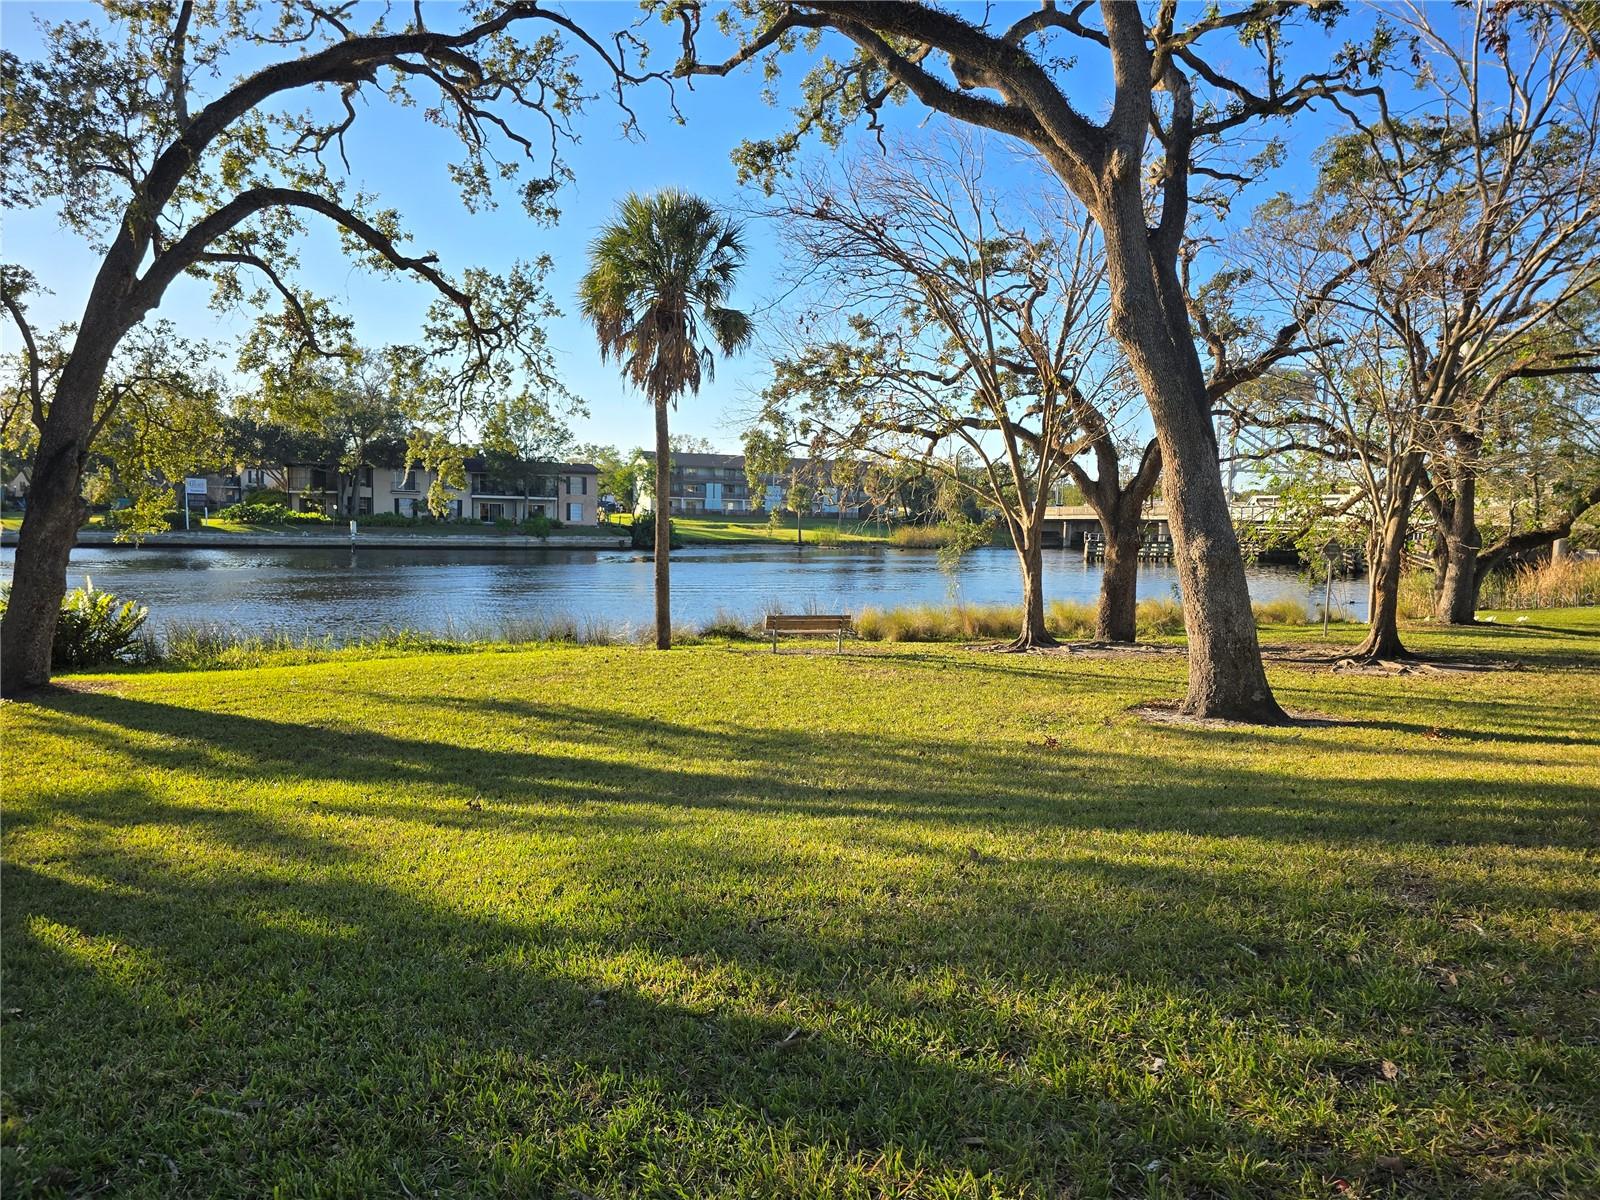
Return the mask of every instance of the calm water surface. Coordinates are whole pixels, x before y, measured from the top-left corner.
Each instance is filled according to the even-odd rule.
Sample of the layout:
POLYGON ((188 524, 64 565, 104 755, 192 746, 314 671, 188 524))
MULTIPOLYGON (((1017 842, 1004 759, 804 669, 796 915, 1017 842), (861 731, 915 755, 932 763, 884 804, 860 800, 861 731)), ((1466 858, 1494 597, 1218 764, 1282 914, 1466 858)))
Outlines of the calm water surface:
MULTIPOLYGON (((74 551, 68 573, 73 587, 90 575, 97 585, 148 605, 155 630, 169 622, 214 621, 252 630, 274 629, 348 637, 390 626, 491 633, 506 620, 562 614, 638 629, 651 620, 652 562, 633 552, 393 548, 145 549, 92 547, 74 551)), ((747 546, 682 550, 673 556, 672 593, 674 621, 695 625, 721 612, 754 618, 766 611, 849 611, 923 603, 1016 603, 1019 589, 1018 561, 1010 549, 981 549, 967 555, 952 575, 940 571, 934 552, 883 548, 806 549, 747 546)), ((1084 565, 1080 551, 1046 551, 1046 598, 1093 602, 1099 587, 1100 567, 1084 565)), ((1291 567, 1259 566, 1250 571, 1251 594, 1258 600, 1292 597, 1320 606, 1323 588, 1291 567)), ((1138 587, 1141 598, 1175 596, 1177 575, 1171 566, 1143 566, 1138 587)), ((1335 602, 1364 617, 1365 591, 1363 581, 1334 580, 1335 602)), ((8 547, 0 558, 0 573, 9 580, 15 551, 8 547)))

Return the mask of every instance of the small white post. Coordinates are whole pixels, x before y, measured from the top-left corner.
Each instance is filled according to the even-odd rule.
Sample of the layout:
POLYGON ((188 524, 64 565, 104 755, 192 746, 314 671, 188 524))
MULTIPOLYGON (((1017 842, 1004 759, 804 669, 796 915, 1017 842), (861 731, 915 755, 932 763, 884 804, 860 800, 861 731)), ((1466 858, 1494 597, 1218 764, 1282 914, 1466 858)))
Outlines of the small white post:
POLYGON ((1331 582, 1334 563, 1341 556, 1342 551, 1337 541, 1330 539, 1323 546, 1323 554, 1326 561, 1326 574, 1323 625, 1323 637, 1327 638, 1331 604, 1331 582))
POLYGON ((353 518, 350 522, 350 536, 352 543, 355 543, 357 539, 357 521, 353 518))

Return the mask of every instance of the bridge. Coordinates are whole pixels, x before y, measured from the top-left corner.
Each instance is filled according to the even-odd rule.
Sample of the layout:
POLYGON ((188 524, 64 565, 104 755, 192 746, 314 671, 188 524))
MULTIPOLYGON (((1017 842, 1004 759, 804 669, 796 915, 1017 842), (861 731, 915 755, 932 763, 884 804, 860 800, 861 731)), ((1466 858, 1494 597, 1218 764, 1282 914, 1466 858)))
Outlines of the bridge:
MULTIPOLYGON (((1089 548, 1102 534, 1099 521, 1092 508, 1086 504, 1071 505, 1053 505, 1046 508, 1044 527, 1046 543, 1069 548, 1089 548)), ((1233 502, 1230 506, 1235 528, 1243 533, 1248 527, 1266 525, 1277 509, 1277 497, 1257 497, 1233 502)), ((1171 534, 1167 508, 1163 500, 1153 500, 1144 506, 1141 513, 1142 539, 1146 542, 1171 544, 1171 534)))

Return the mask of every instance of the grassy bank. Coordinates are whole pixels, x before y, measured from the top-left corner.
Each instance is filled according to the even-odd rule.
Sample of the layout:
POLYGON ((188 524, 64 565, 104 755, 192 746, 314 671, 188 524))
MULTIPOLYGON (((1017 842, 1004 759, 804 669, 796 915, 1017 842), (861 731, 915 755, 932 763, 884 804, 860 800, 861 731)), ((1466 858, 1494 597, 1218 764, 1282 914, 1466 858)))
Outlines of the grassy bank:
POLYGON ((1460 631, 1410 630, 1418 650, 1520 668, 1377 677, 1273 668, 1283 701, 1344 722, 1269 731, 1149 726, 1127 708, 1181 692, 1180 655, 1009 657, 941 647, 772 656, 759 647, 544 649, 331 662, 260 670, 83 678, 40 702, 4 704, 4 1187, 7 1195, 906 1196, 1593 1196, 1600 1107, 1600 890, 1595 871, 1600 783, 1600 613, 1591 609, 1460 631))
MULTIPOLYGON (((900 525, 883 522, 839 520, 825 516, 805 517, 800 530, 805 545, 822 547, 858 544, 890 545, 905 548, 938 549, 950 540, 950 533, 939 525, 900 525)), ((676 539, 683 545, 708 545, 737 543, 794 545, 796 541, 796 521, 791 513, 779 513, 776 518, 729 515, 715 518, 675 516, 672 522, 676 539)), ((632 518, 625 515, 615 519, 620 522, 631 522, 632 518)))
MULTIPOLYGON (((857 617, 856 631, 863 640, 894 642, 940 642, 1011 638, 1019 631, 1022 614, 1020 605, 916 605, 881 610, 867 607, 857 617)), ((1052 600, 1046 607, 1046 625, 1052 636, 1064 641, 1082 641, 1094 638, 1096 630, 1096 608, 1091 604, 1052 600)), ((1149 640, 1169 639, 1184 632, 1183 610, 1175 599, 1153 598, 1139 602, 1137 613, 1139 638, 1149 640)), ((1280 626, 1297 627, 1320 622, 1322 613, 1296 600, 1276 600, 1252 606, 1259 627, 1266 628, 1280 626)), ((1343 624, 1349 619, 1335 612, 1332 621, 1343 624)))
MULTIPOLYGON (((147 632, 136 656, 137 664, 189 670, 229 669, 408 654, 494 652, 537 645, 602 646, 646 645, 654 641, 653 625, 555 613, 505 619, 494 623, 453 625, 435 631, 391 626, 340 639, 331 634, 291 630, 246 631, 225 622, 169 622, 147 632)), ((909 605, 887 609, 865 608, 856 615, 852 634, 865 642, 963 642, 1014 638, 1021 625, 1020 605, 909 605)), ((763 616, 721 610, 706 620, 674 624, 674 642, 688 646, 708 642, 764 640, 763 616)), ((1138 636, 1146 641, 1170 641, 1184 632, 1182 608, 1171 599, 1148 599, 1138 605, 1138 636)), ((1096 609, 1090 604, 1056 601, 1047 606, 1049 632, 1066 642, 1092 640, 1096 629, 1096 609)), ((1255 605, 1257 624, 1264 629, 1303 626, 1320 621, 1320 613, 1293 599, 1255 605)))
MULTIPOLYGON (((771 544, 776 543, 793 545, 796 541, 795 521, 792 514, 783 513, 773 522, 766 517, 674 517, 672 523, 676 538, 684 545, 709 545, 733 543, 771 544)), ((806 545, 883 544, 888 541, 889 527, 879 523, 852 521, 838 522, 827 518, 807 519, 802 523, 801 533, 806 545)))

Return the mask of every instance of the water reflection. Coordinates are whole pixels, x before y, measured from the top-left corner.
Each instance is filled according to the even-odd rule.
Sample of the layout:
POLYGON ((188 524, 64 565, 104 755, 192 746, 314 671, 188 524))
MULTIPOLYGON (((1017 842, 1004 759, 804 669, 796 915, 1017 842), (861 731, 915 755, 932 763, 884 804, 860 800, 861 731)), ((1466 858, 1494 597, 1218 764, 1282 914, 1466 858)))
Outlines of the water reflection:
MULTIPOLYGON (((275 628, 346 636, 387 626, 490 631, 506 619, 563 614, 636 628, 650 622, 653 567, 647 558, 631 552, 390 548, 140 549, 91 547, 73 553, 69 575, 74 587, 88 574, 100 585, 148 605, 155 628, 169 621, 218 621, 249 629, 275 628)), ((1017 558, 1007 549, 982 549, 967 555, 953 573, 941 572, 934 552, 880 548, 806 549, 766 546, 690 549, 674 555, 673 608, 675 620, 693 625, 721 612, 749 617, 770 609, 847 611, 921 603, 1016 603, 1018 588, 1017 558)), ((1099 587, 1100 566, 1084 564, 1080 552, 1046 551, 1046 597, 1092 603, 1099 587)), ((1250 570, 1251 594, 1258 600, 1292 597, 1318 607, 1323 589, 1294 568, 1260 565, 1250 570)), ((1170 566, 1150 565, 1140 571, 1140 597, 1176 596, 1176 571, 1170 566)), ((1335 604, 1364 617, 1365 589, 1361 580, 1334 580, 1335 604)), ((6 548, 0 567, 9 580, 15 550, 6 548)))

